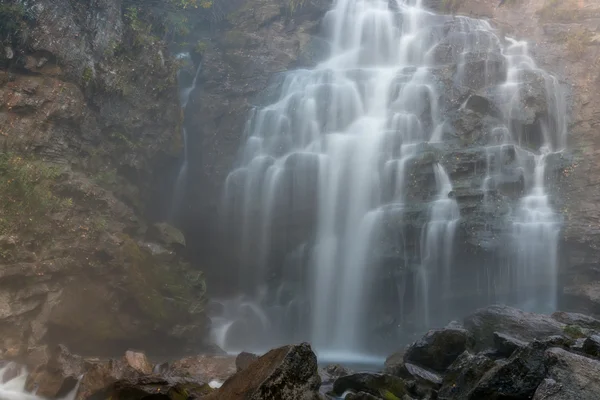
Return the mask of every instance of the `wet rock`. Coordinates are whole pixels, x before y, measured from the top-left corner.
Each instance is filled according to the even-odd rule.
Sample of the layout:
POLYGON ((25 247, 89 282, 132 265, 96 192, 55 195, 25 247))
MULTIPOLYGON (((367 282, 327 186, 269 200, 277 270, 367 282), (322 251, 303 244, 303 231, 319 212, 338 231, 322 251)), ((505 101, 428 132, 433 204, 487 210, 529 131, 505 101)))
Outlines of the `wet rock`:
POLYGON ((483 355, 479 354, 475 355, 465 351, 455 361, 447 370, 443 380, 442 385, 438 393, 439 400, 467 400, 472 389, 474 389, 478 382, 484 375, 488 371, 496 365, 493 360, 483 355))
POLYGON ((232 356, 218 356, 201 355, 188 357, 172 362, 169 367, 168 375, 183 377, 190 377, 201 381, 208 382, 212 380, 224 381, 236 373, 236 358, 232 356))
POLYGON ((259 358, 256 354, 246 352, 242 352, 236 357, 235 362, 236 368, 236 372, 239 372, 245 369, 259 358))
POLYGON ((575 325, 579 326, 583 328, 600 330, 600 320, 594 318, 590 316, 578 313, 564 312, 556 312, 552 314, 552 318, 564 324, 569 325, 575 325))
POLYGON ((600 362, 595 360, 572 353, 560 348, 551 348, 546 351, 546 355, 548 364, 548 378, 538 387, 533 398, 535 400, 593 400, 597 399, 600 392, 600 362))
POLYGON ((422 338, 408 347, 404 356, 404 361, 416 364, 437 371, 442 372, 462 353, 473 344, 473 339, 468 331, 464 329, 442 329, 438 330, 431 330, 422 338))
POLYGON ((494 332, 504 333, 516 339, 529 342, 537 338, 541 338, 554 335, 561 335, 563 332, 563 324, 546 315, 525 312, 511 307, 495 305, 478 310, 473 314, 465 318, 464 323, 465 328, 474 336, 477 349, 484 349, 494 345, 494 332))
POLYGON ((598 335, 593 335, 587 338, 586 338, 582 346, 582 351, 589 355, 593 356, 594 357, 600 357, 600 336, 598 335))
POLYGON ((321 385, 319 391, 324 394, 329 392, 333 389, 333 385, 336 379, 340 377, 353 374, 353 371, 338 364, 331 364, 319 369, 319 374, 321 378, 321 385))
POLYGON ((562 385, 558 384, 554 379, 544 379, 544 380, 537 389, 534 395, 533 400, 545 400, 550 399, 554 396, 560 393, 562 389, 562 385))
POLYGON ((517 350, 507 361, 500 361, 482 377, 470 394, 470 399, 526 399, 531 398, 539 385, 544 380, 547 371, 545 354, 545 346, 535 340, 525 348, 517 350))
POLYGON ((108 388, 95 396, 102 395, 107 398, 137 400, 152 398, 153 399, 177 400, 199 398, 211 393, 213 391, 208 384, 190 380, 172 378, 168 378, 157 376, 144 376, 136 379, 124 379, 116 382, 108 388))
POLYGON ((384 373, 396 376, 405 376, 407 371, 406 370, 404 360, 405 350, 401 350, 389 356, 386 360, 384 364, 384 373))
POLYGON ((25 386, 30 390, 37 387, 37 394, 44 397, 55 398, 63 396, 70 392, 74 388, 84 371, 84 362, 82 358, 76 355, 71 354, 65 346, 59 345, 50 351, 49 357, 47 363, 39 366, 29 375, 25 386))
POLYGON ((406 362, 405 367, 408 373, 415 379, 426 385, 436 387, 442 384, 442 377, 438 374, 427 370, 418 366, 406 362))
POLYGON ((341 395, 347 391, 351 391, 359 393, 363 392, 373 396, 384 398, 395 398, 393 396, 400 398, 408 394, 405 381, 401 378, 385 374, 365 373, 357 373, 351 375, 345 376, 337 379, 334 384, 333 391, 336 395, 341 395))
POLYGON ((497 351, 497 354, 502 357, 510 357, 515 350, 520 349, 526 347, 528 343, 524 341, 515 338, 503 333, 496 332, 495 331, 493 335, 494 339, 494 347, 497 351))
POLYGON ((124 356, 126 364, 142 374, 151 374, 153 370, 152 364, 149 362, 144 353, 137 352, 131 351, 127 351, 124 356))
POLYGON ((318 398, 317 392, 320 382, 316 357, 308 343, 298 345, 290 345, 271 350, 246 368, 229 379, 214 393, 205 398, 209 400, 226 399, 230 400, 255 399, 274 399, 289 400, 318 398))
POLYGON ((2 366, 2 368, 5 368, 4 372, 0 378, 1 383, 5 383, 19 376, 22 372, 22 367, 16 363, 12 362, 7 363, 7 364, 2 366))

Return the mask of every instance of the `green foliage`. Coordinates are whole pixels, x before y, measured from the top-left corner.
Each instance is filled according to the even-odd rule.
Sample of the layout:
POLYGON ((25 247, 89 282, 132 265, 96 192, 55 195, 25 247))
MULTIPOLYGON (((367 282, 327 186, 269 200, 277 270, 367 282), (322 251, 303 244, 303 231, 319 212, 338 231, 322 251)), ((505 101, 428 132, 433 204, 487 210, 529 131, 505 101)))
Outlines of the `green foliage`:
POLYGON ((87 84, 88 83, 92 80, 93 76, 93 72, 91 68, 88 66, 87 68, 86 66, 82 74, 82 78, 83 82, 87 84))
POLYGON ((199 54, 203 54, 206 50, 208 46, 206 42, 201 40, 199 40, 196 44, 194 48, 195 52, 199 54))
POLYGON ((22 229, 35 224, 37 219, 46 217, 49 213, 72 206, 72 199, 63 199, 53 193, 53 187, 61 171, 56 167, 41 162, 25 159, 19 156, 3 153, 0 158, 0 232, 6 233, 17 228, 22 229))
POLYGON ((574 339, 582 338, 586 336, 583 332, 581 327, 577 325, 568 325, 563 328, 564 333, 570 337, 574 339))

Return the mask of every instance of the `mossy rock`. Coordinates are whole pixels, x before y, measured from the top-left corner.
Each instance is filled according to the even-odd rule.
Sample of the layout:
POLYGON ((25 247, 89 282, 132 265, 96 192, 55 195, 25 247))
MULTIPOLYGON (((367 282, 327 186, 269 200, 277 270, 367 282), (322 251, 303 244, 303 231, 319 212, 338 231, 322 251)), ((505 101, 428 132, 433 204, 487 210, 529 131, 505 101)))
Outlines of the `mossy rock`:
POLYGON ((563 328, 564 333, 568 336, 574 339, 577 339, 586 337, 586 335, 581 327, 577 325, 568 325, 563 328))
POLYGON ((408 394, 404 380, 395 376, 383 374, 361 373, 351 374, 337 379, 334 384, 333 391, 336 395, 341 395, 349 390, 357 392, 362 392, 381 397, 387 400, 392 400, 401 399, 408 394))
POLYGON ((165 222, 160 222, 162 223, 157 223, 151 226, 148 231, 148 237, 152 240, 154 240, 162 244, 169 246, 180 246, 185 247, 186 245, 185 237, 181 231, 165 222))

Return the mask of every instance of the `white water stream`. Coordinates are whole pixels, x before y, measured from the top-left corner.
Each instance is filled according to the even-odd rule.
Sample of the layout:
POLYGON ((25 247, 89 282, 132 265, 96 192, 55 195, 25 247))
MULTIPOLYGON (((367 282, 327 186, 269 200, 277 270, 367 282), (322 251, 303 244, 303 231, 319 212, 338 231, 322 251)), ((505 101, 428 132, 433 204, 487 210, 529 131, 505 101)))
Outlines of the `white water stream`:
MULTIPOLYGON (((285 341, 309 340, 320 355, 333 354, 338 358, 363 357, 369 340, 366 325, 378 294, 374 281, 373 251, 386 220, 384 210, 390 206, 402 212, 409 203, 406 197, 411 177, 407 175, 407 167, 421 155, 422 144, 443 145, 448 139, 449 116, 447 112, 450 94, 441 92, 439 65, 455 65, 452 75, 455 87, 466 85, 495 88, 500 122, 492 131, 488 146, 482 150, 489 160, 481 186, 485 202, 502 170, 499 163, 505 147, 518 147, 520 170, 525 177, 525 193, 509 217, 512 228, 507 240, 512 255, 503 276, 495 285, 507 285, 517 294, 506 301, 534 310, 555 308, 558 233, 561 227, 544 186, 545 153, 562 150, 566 134, 564 102, 557 80, 535 67, 524 42, 501 39, 486 21, 462 17, 439 16, 423 8, 420 0, 336 0, 322 23, 332 46, 329 58, 314 68, 287 72, 281 84, 279 100, 253 112, 246 131, 246 140, 237 167, 227 178, 224 199, 229 218, 235 225, 235 250, 239 255, 239 297, 224 301, 220 314, 213 319, 215 338, 227 350, 264 349, 285 341), (547 116, 538 123, 543 131, 541 142, 534 145, 515 123, 515 113, 524 112, 519 96, 530 73, 546 81, 547 116), (309 226, 311 239, 281 253, 304 224, 309 226), (482 74, 472 73, 473 59, 479 60, 482 74)), ((427 206, 412 282, 402 284, 412 286, 413 313, 421 326, 431 326, 430 314, 450 312, 445 300, 452 296, 457 231, 461 220, 459 204, 453 197, 453 183, 442 162, 424 167, 435 180, 435 192, 427 206)), ((405 305, 394 305, 400 314, 405 305)))

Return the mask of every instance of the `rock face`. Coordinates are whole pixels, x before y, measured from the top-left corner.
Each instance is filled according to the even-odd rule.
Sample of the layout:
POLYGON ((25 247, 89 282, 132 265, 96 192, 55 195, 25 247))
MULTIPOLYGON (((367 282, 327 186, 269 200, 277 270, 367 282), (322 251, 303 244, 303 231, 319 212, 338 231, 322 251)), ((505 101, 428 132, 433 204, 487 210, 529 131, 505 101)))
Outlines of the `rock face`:
POLYGON ((9 50, 0 53, 0 171, 0 215, 0 344, 6 357, 17 358, 35 366, 41 345, 64 343, 78 353, 100 355, 121 354, 128 347, 159 349, 172 353, 202 348, 208 327, 204 311, 204 279, 202 273, 183 261, 180 252, 184 238, 180 231, 162 224, 163 237, 148 235, 149 222, 163 217, 152 213, 154 199, 164 197, 165 190, 157 183, 176 163, 181 146, 180 119, 176 83, 179 62, 168 51, 167 44, 147 28, 149 14, 132 15, 129 2, 99 0, 87 6, 66 0, 46 0, 27 2, 8 0, 0 4, 0 43, 9 50))
POLYGON ((317 360, 309 345, 305 343, 300 345, 286 346, 272 350, 257 360, 246 368, 229 379, 214 393, 206 397, 207 400, 225 399, 238 400, 256 400, 279 399, 283 400, 310 399, 317 399, 320 380, 317 369, 317 360))
POLYGON ((557 182, 552 189, 556 193, 557 209, 563 214, 565 226, 563 239, 564 259, 561 270, 561 281, 564 288, 561 308, 588 313, 595 316, 600 315, 600 301, 597 272, 594 267, 594 260, 598 258, 600 232, 597 228, 600 211, 594 200, 599 195, 598 174, 600 167, 597 155, 599 140, 595 128, 598 118, 600 76, 596 68, 588 68, 598 62, 595 50, 598 44, 597 21, 600 14, 600 4, 593 0, 569 0, 558 2, 535 0, 524 2, 507 2, 499 8, 497 0, 457 1, 451 2, 432 0, 429 5, 435 9, 489 19, 498 29, 507 34, 529 40, 539 66, 563 78, 569 92, 570 111, 568 148, 573 160, 565 165, 555 176, 557 182))

